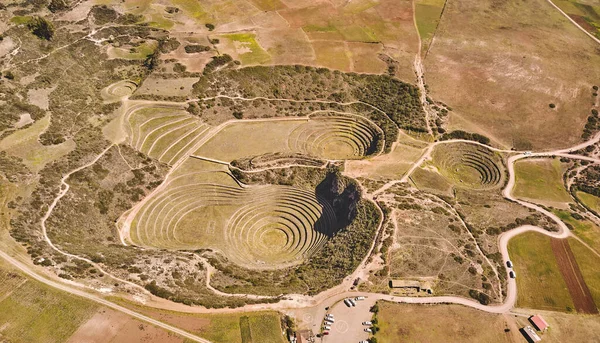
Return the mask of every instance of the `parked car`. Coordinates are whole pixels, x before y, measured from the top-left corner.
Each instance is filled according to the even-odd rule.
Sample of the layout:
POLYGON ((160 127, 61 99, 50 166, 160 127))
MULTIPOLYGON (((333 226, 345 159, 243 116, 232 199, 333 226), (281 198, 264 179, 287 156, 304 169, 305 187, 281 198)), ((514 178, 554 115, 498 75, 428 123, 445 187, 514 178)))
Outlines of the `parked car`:
POLYGON ((332 318, 325 318, 325 322, 328 323, 333 323, 336 321, 332 318))
POLYGON ((323 335, 329 335, 329 331, 325 331, 324 330, 323 335))
POLYGON ((356 302, 354 300, 350 299, 347 300, 351 303, 351 304, 354 308, 356 306, 356 302))
POLYGON ((372 325, 372 322, 370 321, 369 321, 362 322, 362 325, 368 325, 368 326, 372 325))
POLYGON ((516 277, 516 273, 514 271, 510 271, 509 274, 510 278, 515 279, 516 277))
POLYGON ((513 264, 509 259, 506 263, 506 264, 508 268, 513 268, 513 264))
POLYGON ((334 318, 334 315, 332 314, 326 314, 325 318, 326 317, 331 318, 334 318))
POLYGON ((324 326, 324 330, 331 330, 331 327, 329 326, 324 326))
POLYGON ((344 299, 344 303, 345 303, 347 307, 351 307, 353 306, 352 303, 350 303, 349 299, 344 299))
POLYGON ((365 300, 365 297, 363 296, 359 296, 355 298, 356 301, 365 300))
POLYGON ((372 333, 372 330, 369 328, 365 328, 364 331, 367 332, 372 333))
POLYGON ((369 343, 369 341, 365 340, 363 340, 358 343, 369 343))

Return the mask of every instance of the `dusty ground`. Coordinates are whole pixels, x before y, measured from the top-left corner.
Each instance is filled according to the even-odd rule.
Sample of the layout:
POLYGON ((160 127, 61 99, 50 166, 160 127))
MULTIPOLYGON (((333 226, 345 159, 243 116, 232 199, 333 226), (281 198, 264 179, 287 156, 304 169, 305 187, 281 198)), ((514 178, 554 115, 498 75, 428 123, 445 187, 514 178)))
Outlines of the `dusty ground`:
POLYGON ((163 330, 142 322, 122 313, 108 309, 102 308, 92 316, 89 320, 79 327, 77 331, 69 338, 68 343, 114 343, 125 342, 168 343, 183 342, 183 339, 167 331, 163 330))
POLYGON ((597 44, 565 18, 545 0, 537 0, 522 2, 484 0, 480 1, 459 0, 448 2, 429 52, 425 61, 426 79, 432 98, 443 101, 454 109, 450 114, 450 126, 478 132, 498 141, 507 147, 546 149, 566 146, 579 141, 591 103, 591 88, 600 78, 600 57, 597 52, 597 44), (549 107, 550 102, 556 104, 555 110, 549 107))
POLYGON ((335 343, 358 342, 369 338, 369 334, 363 330, 369 326, 362 325, 362 322, 371 320, 373 314, 368 310, 375 304, 375 300, 366 299, 362 301, 356 301, 357 307, 347 307, 343 301, 336 304, 328 312, 334 314, 335 322, 331 327, 330 335, 324 336, 321 342, 326 343, 335 343))

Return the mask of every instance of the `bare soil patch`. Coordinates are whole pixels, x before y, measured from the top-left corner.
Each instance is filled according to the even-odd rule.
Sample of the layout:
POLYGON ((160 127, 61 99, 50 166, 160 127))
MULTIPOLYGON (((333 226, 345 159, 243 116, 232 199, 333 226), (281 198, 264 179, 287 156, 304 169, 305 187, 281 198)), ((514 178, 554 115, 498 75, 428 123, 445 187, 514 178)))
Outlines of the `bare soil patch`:
POLYGON ((147 324, 119 312, 103 308, 92 316, 89 320, 79 327, 77 331, 70 337, 67 343, 96 343, 127 342, 166 343, 183 342, 183 339, 169 332, 147 324))
POLYGON ((578 265, 576 261, 568 241, 564 239, 552 239, 551 242, 552 250, 556 258, 559 269, 565 281, 574 304, 577 311, 581 313, 593 314, 597 314, 598 310, 587 285, 584 280, 578 265))

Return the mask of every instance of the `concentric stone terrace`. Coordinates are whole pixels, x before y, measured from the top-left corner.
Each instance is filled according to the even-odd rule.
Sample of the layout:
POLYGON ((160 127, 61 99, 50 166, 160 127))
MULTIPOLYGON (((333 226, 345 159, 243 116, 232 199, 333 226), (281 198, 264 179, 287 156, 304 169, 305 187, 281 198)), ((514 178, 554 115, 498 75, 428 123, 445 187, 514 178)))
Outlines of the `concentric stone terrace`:
POLYGON ((304 125, 298 127, 289 135, 288 144, 291 151, 298 152, 327 159, 335 159, 358 158, 376 153, 375 140, 380 130, 379 128, 371 124, 363 118, 337 115, 335 116, 324 116, 312 117, 310 121, 304 125))
POLYGON ((131 95, 137 88, 137 84, 132 81, 126 80, 122 80, 110 85, 101 91, 101 95, 105 101, 110 102, 119 101, 123 97, 131 95))
POLYGON ((202 123, 195 117, 188 114, 184 111, 173 107, 151 107, 149 108, 143 108, 132 113, 128 119, 130 131, 130 142, 131 146, 144 153, 165 163, 172 164, 184 156, 203 136, 208 131, 209 126, 202 123))
POLYGON ((453 183, 458 186, 477 189, 493 188, 499 186, 504 179, 504 168, 499 155, 487 148, 476 144, 463 143, 439 144, 435 149, 432 155, 434 164, 442 174, 453 183))
POLYGON ((172 249, 194 249, 205 248, 217 250, 237 264, 253 268, 279 268, 299 263, 321 248, 328 238, 332 236, 336 228, 336 219, 333 210, 327 203, 316 198, 313 192, 293 187, 269 185, 243 188, 232 182, 230 177, 223 172, 197 172, 175 178, 168 184, 168 188, 146 204, 138 214, 131 228, 130 237, 133 242, 140 245, 172 249))

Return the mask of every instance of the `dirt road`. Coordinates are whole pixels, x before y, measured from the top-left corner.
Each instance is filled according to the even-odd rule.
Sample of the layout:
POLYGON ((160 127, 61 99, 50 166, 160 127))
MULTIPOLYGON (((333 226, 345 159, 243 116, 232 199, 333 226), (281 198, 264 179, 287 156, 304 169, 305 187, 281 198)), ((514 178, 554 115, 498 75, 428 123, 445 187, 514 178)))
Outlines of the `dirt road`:
POLYGON ((24 264, 18 261, 2 251, 0 251, 0 257, 4 259, 25 274, 34 279, 47 285, 65 292, 93 301, 102 305, 124 313, 153 325, 163 328, 193 341, 203 343, 212 343, 210 341, 189 333, 185 331, 159 321, 133 311, 104 299, 85 292, 48 279, 39 275, 24 264))

